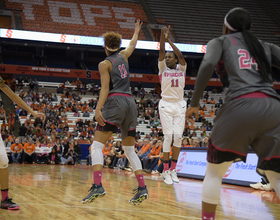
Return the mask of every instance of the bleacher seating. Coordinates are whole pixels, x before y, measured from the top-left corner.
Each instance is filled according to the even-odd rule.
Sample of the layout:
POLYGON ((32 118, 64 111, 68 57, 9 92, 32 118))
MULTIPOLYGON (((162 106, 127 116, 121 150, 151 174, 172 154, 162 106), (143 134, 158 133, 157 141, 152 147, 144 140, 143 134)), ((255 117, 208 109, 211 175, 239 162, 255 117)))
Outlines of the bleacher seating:
POLYGON ((229 10, 235 7, 242 7, 248 10, 251 14, 253 26, 251 30, 257 37, 265 41, 266 41, 280 45, 280 40, 279 36, 275 35, 275 31, 279 30, 279 28, 271 15, 265 11, 265 9, 260 5, 258 1, 250 0, 245 1, 239 0, 234 1, 228 0, 221 1, 219 0, 209 0, 205 1, 187 0, 189 1, 181 0, 174 1, 164 0, 160 1, 154 0, 147 0, 147 3, 156 19, 163 19, 170 25, 171 25, 179 43, 205 44, 211 39, 222 35, 222 29, 224 17, 229 10))
MULTIPOLYGON (((69 130, 71 133, 76 125, 76 122, 81 119, 86 120, 88 120, 92 121, 95 114, 95 110, 92 111, 94 112, 90 112, 90 116, 88 117, 82 117, 82 113, 80 111, 80 117, 74 116, 74 112, 67 112, 66 111, 69 128, 69 130)), ((145 120, 145 119, 140 117, 137 119, 138 123, 136 128, 136 132, 140 131, 141 138, 144 138, 146 135, 151 133, 151 128, 149 125, 149 120, 145 120)), ((56 88, 62 83, 48 82, 39 82, 39 85, 43 87, 52 87, 56 88)), ((96 99, 97 97, 98 96, 93 96, 89 94, 82 96, 80 103, 81 102, 82 103, 87 102, 88 103, 90 99, 96 99)), ((211 92, 208 92, 210 98, 214 98, 215 102, 217 103, 220 97, 224 98, 223 94, 215 94, 211 92)), ((200 106, 206 105, 207 109, 206 114, 209 114, 209 110, 210 108, 215 106, 215 104, 205 104, 204 102, 200 102, 200 106)), ((20 123, 25 123, 26 119, 30 119, 33 123, 34 119, 35 118, 30 118, 30 114, 26 117, 21 117, 20 119, 20 123)), ((207 117, 207 115, 204 119, 213 125, 215 116, 207 117)), ((144 88, 146 92, 146 96, 145 101, 149 96, 150 98, 149 93, 152 89, 153 88, 144 88)), ((62 99, 60 94, 57 94, 57 98, 58 100, 57 102, 53 102, 53 105, 58 104, 59 104, 61 99, 62 99)), ((195 122, 194 126, 199 128, 202 126, 202 122, 195 122)), ((197 137, 194 137, 194 139, 201 138, 201 131, 197 131, 197 137)), ((136 96, 136 102, 140 102, 140 98, 136 96)), ((206 131, 206 134, 208 135, 212 132, 210 131, 206 131)), ((114 135, 115 139, 119 140, 119 136, 115 136, 114 135)), ((186 94, 190 91, 189 90, 185 90, 185 94, 186 94)), ((159 131, 161 128, 161 126, 158 126, 159 131)), ((64 98, 65 101, 68 98, 64 98)), ((76 86, 71 86, 72 88, 76 86)), ((1 126, 1 122, 0 120, 0 124, 1 126)), ((187 100, 187 98, 184 99, 187 100)))

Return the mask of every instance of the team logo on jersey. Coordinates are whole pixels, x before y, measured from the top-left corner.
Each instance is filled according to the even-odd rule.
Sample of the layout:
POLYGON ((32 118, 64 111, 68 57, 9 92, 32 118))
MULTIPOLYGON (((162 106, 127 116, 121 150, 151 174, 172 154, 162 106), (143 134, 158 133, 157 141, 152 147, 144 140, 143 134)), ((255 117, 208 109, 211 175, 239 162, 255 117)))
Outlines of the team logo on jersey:
POLYGON ((180 172, 183 167, 185 163, 185 161, 187 158, 187 154, 185 151, 178 159, 179 163, 178 161, 176 168, 177 172, 180 172))
POLYGON ((165 108, 165 106, 161 106, 161 108, 165 108))
POLYGON ((230 175, 234 168, 235 164, 233 163, 232 162, 231 166, 228 167, 227 171, 223 177, 224 178, 226 178, 230 175))

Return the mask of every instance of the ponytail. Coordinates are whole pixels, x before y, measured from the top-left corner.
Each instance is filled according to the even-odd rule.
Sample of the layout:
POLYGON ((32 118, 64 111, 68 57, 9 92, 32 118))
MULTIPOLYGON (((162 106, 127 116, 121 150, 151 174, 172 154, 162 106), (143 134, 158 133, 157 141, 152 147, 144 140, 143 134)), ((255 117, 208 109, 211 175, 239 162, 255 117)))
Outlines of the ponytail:
POLYGON ((254 57, 258 65, 259 71, 264 81, 272 82, 272 78, 271 75, 272 71, 270 63, 269 63, 265 53, 264 47, 263 46, 255 36, 249 31, 244 28, 242 31, 242 34, 248 47, 250 53, 252 57, 254 57))

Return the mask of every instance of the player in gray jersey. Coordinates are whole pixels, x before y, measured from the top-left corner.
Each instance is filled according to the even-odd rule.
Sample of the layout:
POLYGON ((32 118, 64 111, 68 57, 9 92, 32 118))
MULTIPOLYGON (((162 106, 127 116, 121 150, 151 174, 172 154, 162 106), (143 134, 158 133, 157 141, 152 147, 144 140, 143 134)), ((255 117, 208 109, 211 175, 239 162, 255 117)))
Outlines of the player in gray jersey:
POLYGON ((273 87, 271 66, 274 65, 280 68, 280 48, 275 45, 263 42, 257 39, 249 30, 251 26, 251 19, 249 13, 245 9, 239 8, 234 8, 225 16, 224 23, 223 36, 211 40, 207 45, 207 51, 200 66, 195 87, 190 106, 187 111, 186 116, 190 121, 193 114, 198 118, 199 100, 218 63, 219 75, 224 87, 227 87, 226 98, 226 102, 219 111, 211 135, 208 146, 206 175, 203 183, 202 192, 202 219, 208 219, 215 220, 215 215, 216 207, 219 201, 222 179, 228 168, 234 162, 241 161, 246 162, 246 158, 250 145, 259 157, 257 171, 262 175, 266 175, 279 197, 280 193, 280 140, 279 136, 280 132, 280 102, 279 97, 273 87))
POLYGON ((132 167, 139 185, 134 191, 135 195, 129 202, 133 204, 139 204, 143 201, 148 198, 148 192, 145 184, 140 160, 135 151, 134 145, 135 139, 137 120, 137 110, 135 101, 130 92, 130 84, 128 60, 135 48, 142 23, 138 20, 135 25, 135 31, 132 39, 127 48, 119 52, 121 41, 121 35, 113 32, 108 32, 103 35, 104 39, 105 50, 107 58, 98 65, 101 79, 101 88, 99 100, 95 110, 95 118, 98 123, 95 134, 94 141, 91 146, 91 154, 93 170, 94 183, 90 189, 90 193, 82 200, 82 203, 88 203, 93 202, 96 198, 100 198, 105 195, 105 191, 101 183, 103 163, 103 155, 102 151, 105 144, 112 134, 117 132, 118 126, 121 130, 122 142, 125 154, 129 161, 132 167))

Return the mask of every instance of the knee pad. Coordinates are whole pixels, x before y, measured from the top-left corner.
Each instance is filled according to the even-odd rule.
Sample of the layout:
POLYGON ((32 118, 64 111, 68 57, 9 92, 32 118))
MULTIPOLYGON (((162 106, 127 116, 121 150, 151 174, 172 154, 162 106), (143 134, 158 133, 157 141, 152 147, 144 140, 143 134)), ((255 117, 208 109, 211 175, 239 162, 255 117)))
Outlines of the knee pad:
POLYGON ((174 139, 173 146, 178 147, 176 148, 181 148, 181 146, 182 134, 174 134, 174 139))
POLYGON ((207 162, 206 174, 203 182, 202 191, 202 201, 206 203, 213 204, 218 204, 220 197, 221 189, 222 179, 228 168, 232 163, 234 161, 229 161, 231 162, 226 162, 219 164, 214 164, 207 162))
POLYGON ((102 151, 104 147, 104 144, 100 142, 96 141, 95 140, 91 146, 91 153, 92 165, 98 165, 96 164, 103 165, 103 155, 102 151))
POLYGON ((123 146, 124 150, 124 152, 126 156, 129 161, 134 172, 138 170, 141 170, 142 169, 142 165, 140 160, 136 153, 135 152, 134 146, 123 146))
POLYGON ((9 160, 6 154, 1 154, 0 157, 0 169, 4 169, 8 167, 9 160))
POLYGON ((163 152, 165 152, 169 153, 171 150, 172 136, 172 134, 164 134, 163 150, 163 152))

